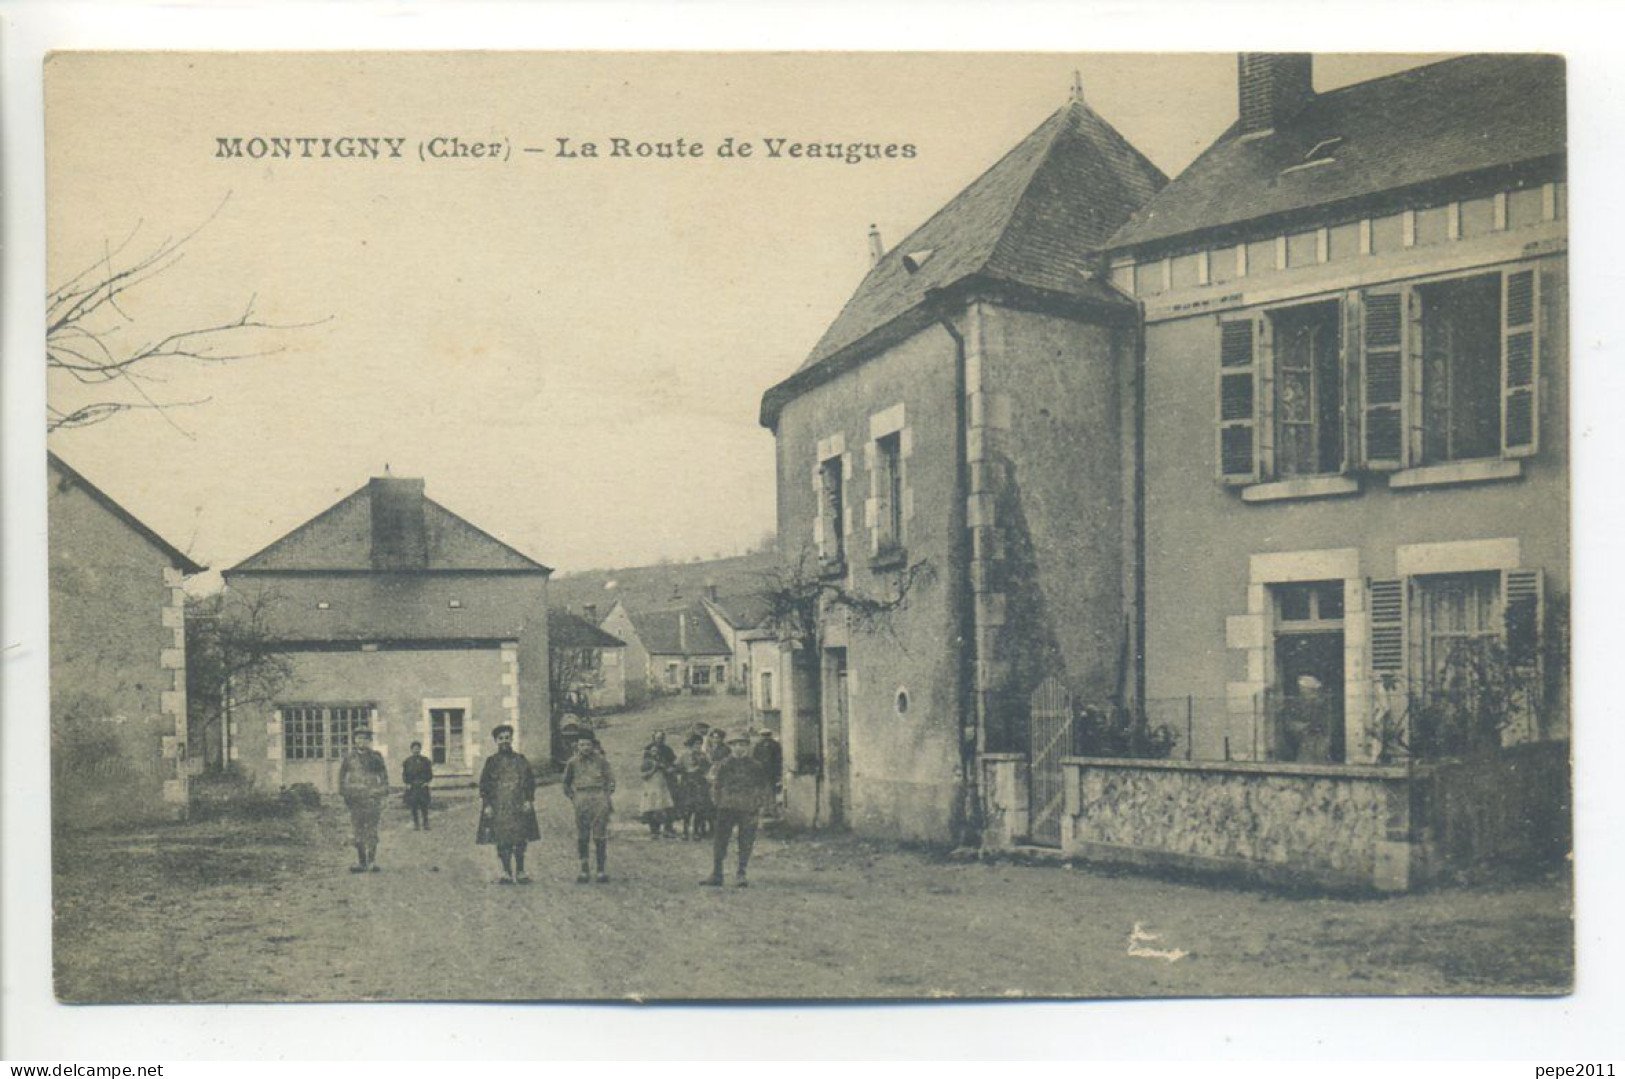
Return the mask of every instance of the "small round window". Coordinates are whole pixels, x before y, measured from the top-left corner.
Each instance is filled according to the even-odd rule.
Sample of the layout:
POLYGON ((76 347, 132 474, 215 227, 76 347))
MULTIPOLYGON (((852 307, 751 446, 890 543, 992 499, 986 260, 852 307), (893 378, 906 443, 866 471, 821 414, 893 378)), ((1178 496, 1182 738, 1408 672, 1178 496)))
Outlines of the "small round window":
POLYGON ((906 688, 900 688, 897 692, 895 702, 896 714, 903 715, 908 712, 910 704, 910 698, 906 688))

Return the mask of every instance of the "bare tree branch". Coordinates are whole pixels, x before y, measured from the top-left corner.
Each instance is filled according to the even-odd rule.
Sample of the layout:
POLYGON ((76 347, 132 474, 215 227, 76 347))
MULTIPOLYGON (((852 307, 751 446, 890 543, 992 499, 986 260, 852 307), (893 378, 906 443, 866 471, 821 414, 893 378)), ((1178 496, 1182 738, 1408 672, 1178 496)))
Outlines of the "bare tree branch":
POLYGON ((119 243, 106 245, 100 259, 47 292, 46 360, 48 373, 60 374, 85 387, 121 383, 137 400, 110 399, 84 404, 47 406, 47 431, 87 426, 130 410, 158 411, 175 430, 192 437, 170 418, 167 410, 201 404, 209 398, 186 401, 156 401, 138 383, 164 383, 163 371, 176 363, 223 364, 276 355, 282 347, 249 347, 260 334, 317 326, 328 319, 280 324, 257 317, 252 294, 237 317, 205 325, 173 330, 131 346, 124 343, 121 332, 139 321, 124 304, 130 293, 175 268, 185 257, 184 247, 221 214, 230 198, 229 192, 203 222, 184 235, 164 237, 152 250, 132 260, 125 258, 141 228, 140 221, 119 243))

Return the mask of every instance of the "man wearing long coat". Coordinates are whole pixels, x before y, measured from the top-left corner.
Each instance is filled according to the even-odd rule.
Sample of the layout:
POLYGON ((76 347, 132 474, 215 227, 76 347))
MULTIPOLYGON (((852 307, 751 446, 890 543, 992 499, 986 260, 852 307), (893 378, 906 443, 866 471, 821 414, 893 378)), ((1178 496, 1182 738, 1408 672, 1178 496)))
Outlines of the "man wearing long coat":
POLYGON ((479 783, 482 806, 476 841, 480 844, 495 844, 503 873, 498 884, 528 884, 532 881, 525 869, 526 844, 541 838, 534 808, 535 774, 527 758, 513 750, 513 726, 502 723, 491 732, 497 743, 497 752, 486 760, 479 783))

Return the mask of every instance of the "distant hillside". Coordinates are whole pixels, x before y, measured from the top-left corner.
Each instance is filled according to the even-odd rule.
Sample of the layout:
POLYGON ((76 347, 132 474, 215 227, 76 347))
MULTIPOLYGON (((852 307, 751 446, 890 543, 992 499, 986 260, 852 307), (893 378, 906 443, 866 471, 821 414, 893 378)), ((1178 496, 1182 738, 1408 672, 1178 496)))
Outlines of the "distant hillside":
POLYGON ((635 611, 667 608, 704 597, 707 585, 715 584, 719 597, 750 595, 762 588, 762 575, 776 564, 776 555, 772 550, 715 560, 590 571, 554 577, 549 588, 550 604, 583 614, 588 604, 595 605, 600 620, 619 598, 635 611))

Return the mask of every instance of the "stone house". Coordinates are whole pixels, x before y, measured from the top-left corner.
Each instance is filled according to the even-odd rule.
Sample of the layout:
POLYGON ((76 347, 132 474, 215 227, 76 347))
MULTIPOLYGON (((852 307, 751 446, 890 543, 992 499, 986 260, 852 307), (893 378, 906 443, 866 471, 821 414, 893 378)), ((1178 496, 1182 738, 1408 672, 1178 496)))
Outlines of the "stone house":
POLYGON ((598 628, 626 642, 628 703, 635 704, 647 700, 649 696, 685 692, 709 694, 726 691, 731 677, 733 650, 721 634, 711 614, 702 602, 696 601, 667 609, 632 611, 622 602, 617 600, 598 628))
POLYGON ((1245 53, 1238 62, 1238 121, 1170 184, 1082 101, 1080 94, 874 266, 806 363, 764 395, 761 421, 777 435, 780 554, 804 561, 827 587, 816 631, 794 649, 785 703, 791 816, 903 837, 1059 847, 1080 855, 1308 876, 1319 881, 1404 888, 1467 847, 1506 840, 1533 812, 1515 794, 1560 805, 1566 772, 1563 661, 1544 659, 1567 595, 1568 532, 1565 125, 1561 58, 1466 56, 1317 95, 1309 57, 1245 53), (1500 651, 1536 685, 1500 739, 1529 749, 1471 774, 1393 762, 1419 741, 1418 710, 1443 683, 1448 656, 1500 651), (1076 709, 1089 703, 1173 739, 1172 759, 1132 761, 1079 757, 1076 709), (843 598, 893 599, 908 594, 877 626, 843 598))
MULTIPOLYGON (((1353 800, 1380 786, 1391 808, 1342 833, 1365 839, 1326 872, 1399 884, 1426 867, 1427 826, 1407 785, 1376 776, 1357 782, 1346 769, 1380 765, 1426 735, 1416 727, 1462 657, 1498 644, 1542 683, 1501 733, 1508 744, 1567 737, 1563 664, 1542 665, 1537 641, 1568 594, 1567 308, 1564 62, 1557 56, 1467 56, 1316 94, 1309 55, 1247 55, 1240 60, 1238 122, 1128 222, 1108 245, 1112 282, 1140 303, 1145 331, 1138 403, 1143 537, 1137 582, 1145 645, 1142 694, 1151 722, 1171 725, 1195 771, 1157 776, 1161 797, 1194 782, 1212 788, 1278 783, 1266 773, 1329 769, 1353 800), (1213 762, 1272 762, 1262 771, 1200 772, 1213 762)), ((1129 779, 1099 767, 1083 778, 1103 798, 1129 779)), ((1157 843, 1216 857, 1217 844, 1164 835, 1157 843)), ((1092 842, 1141 844, 1146 836, 1091 828, 1092 842)))
POLYGON ((54 453, 48 452, 49 615, 53 814, 56 827, 72 828, 178 818, 186 810, 191 761, 187 741, 184 578, 205 570, 54 453))
POLYGON ((261 710, 238 710, 231 719, 229 757, 270 787, 309 782, 325 793, 335 790, 338 766, 356 725, 368 723, 394 774, 413 741, 420 741, 436 767, 437 783, 472 783, 492 745, 489 732, 501 722, 515 726, 515 748, 541 757, 551 742, 548 667, 548 580, 552 571, 427 497, 422 479, 380 476, 223 574, 228 590, 264 600, 275 648, 291 659, 295 675, 282 700, 261 710))
POLYGON ((812 638, 797 643, 783 687, 788 812, 793 819, 944 842, 968 836, 977 815, 982 754, 1026 749, 1025 700, 1044 678, 1061 678, 1079 694, 1104 697, 1119 683, 1126 622, 1121 568, 1131 549, 1126 523, 1129 446, 1120 439, 1139 329, 1135 302, 1107 282, 1097 253, 1116 229, 1163 186, 1165 177, 1078 94, 893 250, 877 254, 873 267, 801 367, 764 394, 760 421, 776 435, 779 544, 782 559, 824 582, 826 594, 889 604, 907 590, 906 601, 879 621, 851 617, 861 604, 826 602, 812 638))
MULTIPOLYGON (((576 653, 567 663, 572 676, 566 690, 582 694, 589 710, 594 713, 626 707, 626 642, 600 629, 586 618, 555 607, 549 613, 549 647, 555 658, 563 653, 576 653)), ((555 678, 554 689, 561 688, 555 678)))

